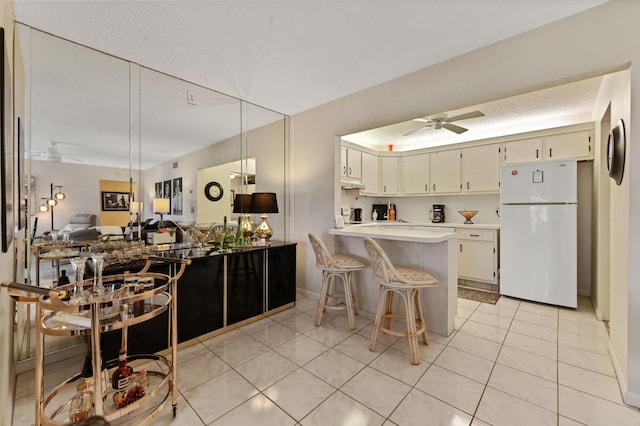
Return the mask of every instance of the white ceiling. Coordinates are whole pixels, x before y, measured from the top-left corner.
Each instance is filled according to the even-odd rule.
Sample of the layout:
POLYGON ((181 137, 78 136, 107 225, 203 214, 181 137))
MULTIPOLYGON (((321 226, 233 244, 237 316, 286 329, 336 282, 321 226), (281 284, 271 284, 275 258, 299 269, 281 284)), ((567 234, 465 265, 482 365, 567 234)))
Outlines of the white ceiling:
POLYGON ((348 0, 307 0, 113 1, 49 1, 15 0, 15 14, 18 21, 62 37, 283 113, 291 115, 530 30, 600 4, 607 0, 421 0, 348 0))
MULTIPOLYGON (((421 0, 348 0, 249 0, 99 1, 95 0, 53 1, 15 0, 15 20, 38 29, 217 91, 285 114, 292 115, 524 32, 600 4, 606 0, 421 0)), ((400 150, 493 136, 507 129, 506 123, 517 118, 521 129, 527 126, 552 127, 549 116, 562 120, 587 121, 599 81, 594 80, 563 88, 560 96, 552 88, 535 95, 443 113, 450 116, 480 108, 487 116, 456 123, 471 130, 451 140, 452 132, 430 129, 391 142, 400 150)), ((32 118, 39 112, 38 126, 32 125, 31 147, 39 152, 45 152, 49 140, 66 142, 77 146, 59 145, 72 156, 112 161, 108 165, 117 166, 117 160, 129 156, 117 153, 113 140, 129 138, 128 127, 106 126, 110 121, 128 122, 128 97, 109 102, 114 116, 91 110, 86 91, 76 98, 69 93, 52 97, 42 110, 32 109, 32 118), (79 124, 100 121, 100 132, 79 124), (79 145, 111 148, 98 154, 79 145)), ((99 96, 102 100, 119 90, 106 83, 114 76, 97 62, 90 65, 103 87, 99 96)), ((154 138, 155 151, 178 157, 186 143, 154 138)), ((384 128, 383 132, 407 133, 421 124, 411 122, 384 128)), ((212 137, 209 130, 197 143, 206 145, 230 136, 229 132, 212 137)), ((367 134, 368 144, 377 149, 385 149, 390 137, 381 142, 367 134)), ((62 81, 50 81, 41 93, 65 87, 62 81)), ((167 159, 150 157, 145 149, 144 168, 167 159)), ((43 68, 52 72, 56 60, 42 58, 43 68)), ((70 72, 61 72, 62 76, 76 85, 79 79, 70 72)), ((164 128, 162 135, 182 133, 164 128)), ((38 102, 34 90, 32 103, 38 102)), ((192 85, 191 90, 205 90, 192 85)))

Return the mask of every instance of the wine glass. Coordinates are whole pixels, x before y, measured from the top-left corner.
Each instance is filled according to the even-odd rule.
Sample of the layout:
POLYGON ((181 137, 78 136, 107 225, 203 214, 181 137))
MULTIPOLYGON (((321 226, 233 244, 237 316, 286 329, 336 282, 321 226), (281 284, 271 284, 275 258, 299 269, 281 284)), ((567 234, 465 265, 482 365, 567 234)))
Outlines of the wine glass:
POLYGON ((100 300, 104 299, 105 293, 105 289, 102 283, 102 274, 104 266, 104 255, 101 253, 92 253, 91 256, 94 266, 94 273, 93 292, 96 297, 100 300))
POLYGON ((70 259, 75 276, 74 293, 71 299, 71 303, 77 305, 85 303, 85 299, 83 293, 83 288, 82 283, 84 278, 85 262, 86 264, 85 258, 80 256, 70 259))

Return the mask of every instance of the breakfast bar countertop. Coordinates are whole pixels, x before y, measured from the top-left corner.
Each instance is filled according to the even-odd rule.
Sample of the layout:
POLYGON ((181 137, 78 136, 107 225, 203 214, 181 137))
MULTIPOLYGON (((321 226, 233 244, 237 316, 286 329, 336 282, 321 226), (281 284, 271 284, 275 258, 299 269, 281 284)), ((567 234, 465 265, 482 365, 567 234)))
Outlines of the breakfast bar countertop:
POLYGON ((413 228, 412 224, 404 224, 408 227, 382 226, 372 222, 372 223, 358 225, 335 229, 329 229, 328 234, 335 235, 367 238, 368 237, 391 240, 424 243, 438 243, 457 238, 456 233, 445 229, 439 230, 435 228, 427 229, 413 228))

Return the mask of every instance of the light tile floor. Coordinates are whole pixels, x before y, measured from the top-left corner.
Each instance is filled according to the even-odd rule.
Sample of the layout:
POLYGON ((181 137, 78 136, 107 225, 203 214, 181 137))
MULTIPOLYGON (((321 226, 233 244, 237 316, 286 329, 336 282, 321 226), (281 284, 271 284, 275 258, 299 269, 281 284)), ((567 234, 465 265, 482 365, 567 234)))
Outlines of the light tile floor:
MULTIPOLYGON (((494 305, 459 299, 455 333, 447 337, 431 334, 431 345, 420 347, 422 361, 419 366, 409 365, 407 341, 382 335, 374 353, 367 350, 372 322, 361 316, 357 317, 357 331, 349 331, 344 313, 327 312, 320 327, 313 325, 316 301, 300 295, 296 307, 229 333, 197 343, 179 351, 179 391, 178 416, 173 420, 168 408, 154 424, 163 425, 389 425, 640 425, 640 411, 624 405, 607 349, 608 336, 604 324, 596 320, 589 301, 581 298, 578 310, 558 308, 503 297, 494 305)), ((33 424, 33 373, 19 375, 14 425, 33 424)), ((64 367, 53 365, 48 367, 47 386, 64 375, 64 367)))

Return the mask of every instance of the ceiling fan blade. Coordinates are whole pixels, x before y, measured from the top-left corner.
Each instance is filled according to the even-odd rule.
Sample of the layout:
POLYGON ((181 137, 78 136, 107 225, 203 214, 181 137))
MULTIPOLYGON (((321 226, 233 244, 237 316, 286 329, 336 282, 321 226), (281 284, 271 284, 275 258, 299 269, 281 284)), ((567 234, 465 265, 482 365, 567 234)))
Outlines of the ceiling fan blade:
POLYGON ((449 123, 446 122, 442 124, 442 127, 455 133, 460 134, 466 132, 468 129, 449 123))
POLYGON ((462 114, 455 116, 447 118, 443 121, 447 122, 451 122, 455 121, 468 119, 473 118, 483 117, 485 114, 478 110, 462 114))
POLYGON ((414 130, 411 131, 404 134, 402 135, 404 136, 408 136, 417 132, 422 131, 432 126, 430 125, 426 125, 428 126, 423 126, 414 130))

